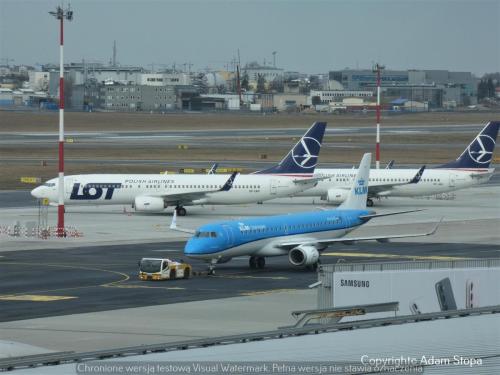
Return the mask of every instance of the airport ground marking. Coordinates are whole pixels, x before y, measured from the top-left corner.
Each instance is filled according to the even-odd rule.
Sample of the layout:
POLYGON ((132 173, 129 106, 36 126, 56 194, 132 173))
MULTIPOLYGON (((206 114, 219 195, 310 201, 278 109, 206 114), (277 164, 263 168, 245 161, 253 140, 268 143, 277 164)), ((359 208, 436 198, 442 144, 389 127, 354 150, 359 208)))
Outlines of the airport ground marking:
MULTIPOLYGON (((55 291, 76 289, 80 289, 84 288, 101 286, 105 287, 109 286, 113 286, 117 284, 122 283, 130 279, 129 275, 118 271, 108 270, 100 268, 89 267, 59 264, 31 263, 33 262, 0 262, 0 266, 5 264, 41 266, 52 267, 67 268, 85 270, 97 271, 110 273, 118 275, 122 277, 120 280, 118 280, 102 284, 98 284, 90 286, 79 287, 71 288, 65 288, 50 290, 30 292, 33 293, 48 292, 55 291)), ((22 295, 27 292, 18 293, 15 295, 22 295)))
POLYGON ((220 278, 241 279, 262 279, 281 280, 287 280, 290 278, 283 276, 257 276, 241 274, 224 274, 222 275, 211 275, 210 277, 216 278, 220 278))
POLYGON ((23 294, 16 294, 14 295, 0 295, 0 300, 5 301, 19 301, 42 302, 48 302, 66 300, 78 298, 74 296, 63 296, 45 295, 23 294))
POLYGON ((159 287, 155 286, 139 285, 114 285, 112 286, 106 286, 104 287, 109 287, 131 289, 139 288, 148 289, 156 289, 175 290, 184 290, 187 288, 179 287, 159 287))
POLYGON ((248 291, 240 292, 239 295, 242 296, 250 296, 267 295, 276 293, 287 292, 291 292, 300 290, 302 289, 290 289, 282 288, 280 289, 275 289, 259 291, 248 291))
POLYGON ((331 256, 352 257, 375 258, 388 258, 399 259, 422 260, 465 260, 474 259, 476 258, 464 257, 445 256, 441 256, 427 255, 429 256, 421 255, 401 255, 397 254, 377 253, 368 253, 346 252, 329 252, 321 254, 324 256, 331 256))

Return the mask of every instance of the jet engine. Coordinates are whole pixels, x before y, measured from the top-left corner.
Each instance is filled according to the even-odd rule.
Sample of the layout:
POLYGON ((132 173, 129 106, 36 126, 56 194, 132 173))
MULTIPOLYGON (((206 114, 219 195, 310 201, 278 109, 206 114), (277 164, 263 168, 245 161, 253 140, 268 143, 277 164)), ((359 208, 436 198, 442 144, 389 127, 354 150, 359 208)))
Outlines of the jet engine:
POLYGON ((163 198, 157 197, 140 196, 135 198, 134 205, 136 211, 151 212, 156 212, 164 210, 166 206, 163 198))
POLYGON ((319 257, 319 253, 317 249, 313 246, 305 245, 301 245, 292 249, 289 253, 289 262, 294 266, 299 267, 312 265, 318 262, 319 257))
POLYGON ((340 204, 346 200, 350 191, 343 189, 329 189, 326 198, 327 202, 335 204, 340 204))

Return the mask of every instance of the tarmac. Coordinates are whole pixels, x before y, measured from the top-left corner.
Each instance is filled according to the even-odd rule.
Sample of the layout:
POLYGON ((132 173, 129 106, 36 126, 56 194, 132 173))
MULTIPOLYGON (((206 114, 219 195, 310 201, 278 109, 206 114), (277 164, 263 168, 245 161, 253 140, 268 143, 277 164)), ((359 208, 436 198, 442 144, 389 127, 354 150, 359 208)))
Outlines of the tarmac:
MULTIPOLYGON (((67 206, 66 224, 74 227, 78 237, 38 239, 0 234, 1 247, 0 252, 0 353, 5 356, 18 356, 53 351, 83 351, 268 330, 293 323, 290 311, 316 307, 316 292, 307 286, 317 280, 314 273, 290 269, 286 257, 271 259, 261 273, 249 272, 246 259, 238 259, 218 267, 216 277, 201 277, 177 282, 141 283, 136 279, 137 261, 143 254, 180 258, 184 237, 168 230, 171 218, 171 209, 161 214, 138 214, 123 206, 91 207, 67 206)), ((397 241, 387 244, 362 244, 334 246, 326 250, 322 258, 325 263, 344 261, 431 259, 497 258, 500 254, 500 190, 497 184, 463 190, 435 199, 413 199, 393 198, 377 202, 375 209, 379 212, 421 208, 425 210, 405 215, 379 218, 356 230, 352 235, 368 235, 376 233, 416 233, 430 230, 443 217, 443 221, 435 235, 397 241)), ((179 226, 194 228, 206 222, 244 216, 254 216, 313 210, 324 204, 310 198, 292 199, 286 198, 257 205, 188 207, 188 216, 177 219, 179 226)), ((5 207, 0 208, 0 227, 7 228, 18 220, 21 224, 38 221, 39 214, 37 206, 5 207)), ((55 225, 55 208, 49 207, 47 218, 49 225, 55 225)), ((194 268, 202 269, 203 264, 194 262, 194 268)))

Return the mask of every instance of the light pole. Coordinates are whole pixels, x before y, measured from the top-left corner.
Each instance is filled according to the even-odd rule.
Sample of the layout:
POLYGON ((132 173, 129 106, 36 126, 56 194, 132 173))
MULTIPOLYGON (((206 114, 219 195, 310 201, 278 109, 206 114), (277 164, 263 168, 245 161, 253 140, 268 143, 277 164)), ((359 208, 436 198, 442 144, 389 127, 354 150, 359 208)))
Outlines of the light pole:
POLYGON ((59 86, 59 164, 58 202, 58 212, 57 235, 59 237, 65 237, 64 212, 64 66, 63 61, 64 21, 65 17, 69 21, 71 21, 73 17, 73 12, 68 8, 64 9, 59 5, 56 10, 48 13, 52 15, 60 22, 60 63, 59 86))
POLYGON ((381 71, 386 67, 377 63, 373 68, 373 72, 377 72, 377 94, 376 117, 376 123, 377 121, 376 128, 376 168, 379 169, 380 167, 380 112, 381 108, 380 101, 381 79, 381 71))

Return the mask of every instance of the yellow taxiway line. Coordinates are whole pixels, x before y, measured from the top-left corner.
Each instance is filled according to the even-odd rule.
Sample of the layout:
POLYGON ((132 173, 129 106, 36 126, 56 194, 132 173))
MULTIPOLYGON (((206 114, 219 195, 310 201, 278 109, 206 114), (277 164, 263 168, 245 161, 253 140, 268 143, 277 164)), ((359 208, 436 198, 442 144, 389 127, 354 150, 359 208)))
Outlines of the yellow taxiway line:
POLYGON ((65 300, 78 298, 73 296, 63 296, 45 295, 41 295, 25 294, 23 295, 0 295, 0 300, 7 301, 20 301, 43 302, 47 302, 65 300))

